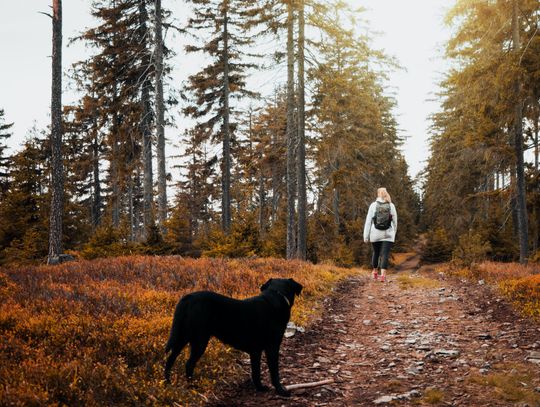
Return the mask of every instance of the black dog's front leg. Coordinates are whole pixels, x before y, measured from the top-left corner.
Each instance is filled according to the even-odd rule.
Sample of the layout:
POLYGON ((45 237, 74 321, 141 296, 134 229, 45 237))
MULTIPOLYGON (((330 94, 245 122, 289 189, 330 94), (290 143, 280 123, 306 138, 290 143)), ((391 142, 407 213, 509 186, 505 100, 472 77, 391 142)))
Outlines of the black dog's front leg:
POLYGON ((251 375, 253 383, 257 391, 267 391, 269 388, 261 383, 261 374, 260 370, 261 366, 261 356, 262 352, 260 351, 250 353, 251 369, 251 375))
POLYGON ((272 383, 276 390, 279 395, 286 397, 290 397, 290 392, 281 385, 279 371, 279 346, 277 347, 272 347, 265 350, 265 352, 269 369, 272 383))

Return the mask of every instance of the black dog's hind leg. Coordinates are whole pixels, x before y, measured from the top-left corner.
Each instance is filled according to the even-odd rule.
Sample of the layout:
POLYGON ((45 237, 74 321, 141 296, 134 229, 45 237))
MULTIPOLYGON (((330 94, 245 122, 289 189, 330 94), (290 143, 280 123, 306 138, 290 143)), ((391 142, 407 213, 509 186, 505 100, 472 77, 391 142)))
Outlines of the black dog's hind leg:
POLYGON ((260 351, 250 353, 251 369, 251 375, 253 383, 257 391, 267 391, 269 388, 266 386, 262 385, 261 380, 261 370, 260 372, 261 364, 261 356, 262 352, 260 351))
POLYGON ((202 338, 200 337, 195 340, 190 340, 190 356, 186 364, 186 375, 188 379, 191 379, 193 376, 194 369, 197 362, 201 357, 204 353, 208 344, 209 337, 202 338))
POLYGON ((272 384, 275 388, 278 394, 282 396, 286 397, 290 396, 290 392, 281 385, 279 371, 279 346, 275 346, 265 350, 266 357, 271 377, 272 384))
POLYGON ((182 340, 181 343, 175 344, 172 346, 170 355, 168 356, 165 367, 165 374, 164 372, 166 382, 170 382, 170 372, 173 365, 178 356, 186 345, 187 344, 187 340, 182 340))

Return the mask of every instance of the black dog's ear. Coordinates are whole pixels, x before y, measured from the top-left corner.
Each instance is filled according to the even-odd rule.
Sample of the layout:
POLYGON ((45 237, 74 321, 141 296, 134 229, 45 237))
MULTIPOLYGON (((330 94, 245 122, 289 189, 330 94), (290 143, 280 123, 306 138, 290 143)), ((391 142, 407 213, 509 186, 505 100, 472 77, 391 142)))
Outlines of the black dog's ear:
POLYGON ((291 281, 295 295, 298 296, 300 295, 303 288, 303 286, 299 283, 294 280, 295 279, 290 278, 289 281, 291 281))
POLYGON ((272 281, 274 279, 270 278, 269 280, 260 287, 260 290, 261 292, 267 289, 272 281))

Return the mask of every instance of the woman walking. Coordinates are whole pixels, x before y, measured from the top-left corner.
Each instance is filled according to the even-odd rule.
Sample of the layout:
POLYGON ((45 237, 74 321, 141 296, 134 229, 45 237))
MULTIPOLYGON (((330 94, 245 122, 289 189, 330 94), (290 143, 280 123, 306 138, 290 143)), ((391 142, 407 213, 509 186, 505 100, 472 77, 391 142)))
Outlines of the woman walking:
POLYGON ((394 242, 397 229, 397 214, 396 209, 386 188, 378 188, 377 193, 377 199, 370 205, 365 223, 364 232, 364 242, 371 242, 373 251, 371 264, 374 281, 378 279, 378 268, 382 269, 380 278, 381 282, 385 282, 389 256, 391 248, 394 242))

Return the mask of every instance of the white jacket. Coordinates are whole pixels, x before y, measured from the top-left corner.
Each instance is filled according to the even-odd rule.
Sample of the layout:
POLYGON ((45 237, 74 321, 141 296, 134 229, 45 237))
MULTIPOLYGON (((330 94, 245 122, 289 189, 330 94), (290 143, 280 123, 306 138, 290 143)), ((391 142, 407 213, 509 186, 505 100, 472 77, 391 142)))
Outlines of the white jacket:
POLYGON ((377 198, 377 200, 370 205, 366 219, 364 229, 364 241, 375 242, 383 241, 387 241, 394 242, 397 229, 397 221, 398 221, 396 209, 393 203, 390 203, 390 207, 392 218, 391 225, 389 229, 385 230, 379 230, 375 228, 373 222, 373 218, 375 214, 377 201, 382 203, 386 202, 382 198, 377 198))

